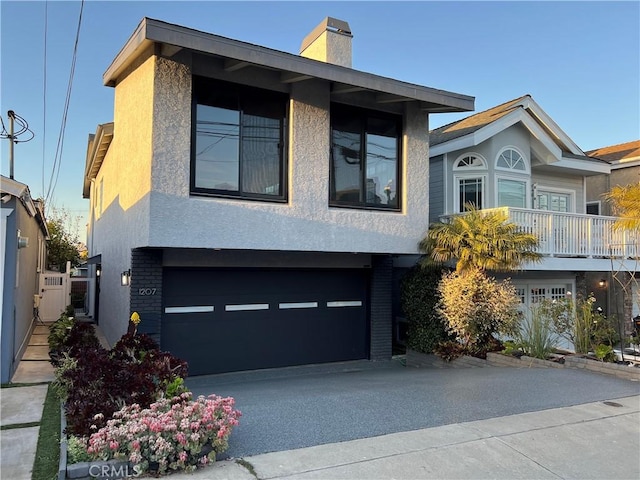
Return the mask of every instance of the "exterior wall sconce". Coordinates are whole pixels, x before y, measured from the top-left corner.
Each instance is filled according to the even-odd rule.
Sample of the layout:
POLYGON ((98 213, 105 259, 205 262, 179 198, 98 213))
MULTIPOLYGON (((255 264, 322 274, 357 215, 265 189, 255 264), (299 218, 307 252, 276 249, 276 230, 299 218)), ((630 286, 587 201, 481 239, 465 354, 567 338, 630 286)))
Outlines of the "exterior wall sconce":
POLYGON ((122 272, 121 277, 121 285, 124 286, 129 286, 131 281, 131 271, 129 270, 122 272))
POLYGON ((102 268, 98 267, 96 269, 96 277, 100 277, 101 275, 101 269, 102 268))
POLYGON ((601 279, 598 283, 598 286, 601 288, 605 288, 607 283, 605 279, 601 279))

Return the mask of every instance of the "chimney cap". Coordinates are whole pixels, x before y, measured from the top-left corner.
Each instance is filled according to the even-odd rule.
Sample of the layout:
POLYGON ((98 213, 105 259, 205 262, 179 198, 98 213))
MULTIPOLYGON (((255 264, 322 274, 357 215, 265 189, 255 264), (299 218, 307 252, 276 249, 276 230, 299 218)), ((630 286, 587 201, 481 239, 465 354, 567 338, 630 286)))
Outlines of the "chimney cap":
POLYGON ((303 40, 299 51, 302 52, 308 47, 325 31, 329 31, 348 36, 352 36, 352 34, 348 22, 331 17, 326 17, 323 21, 314 28, 303 40))

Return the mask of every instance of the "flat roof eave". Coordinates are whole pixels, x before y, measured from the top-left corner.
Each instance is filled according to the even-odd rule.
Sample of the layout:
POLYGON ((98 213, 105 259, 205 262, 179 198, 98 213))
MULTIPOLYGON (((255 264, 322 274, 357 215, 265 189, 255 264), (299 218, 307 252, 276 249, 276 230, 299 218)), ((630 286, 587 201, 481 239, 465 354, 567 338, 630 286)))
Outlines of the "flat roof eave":
POLYGON ((148 18, 144 18, 103 75, 103 83, 107 86, 115 86, 116 80, 123 72, 145 49, 154 44, 164 44, 179 48, 212 55, 274 70, 315 78, 374 92, 398 97, 398 101, 411 100, 421 102, 426 111, 443 113, 473 111, 475 97, 409 83, 337 65, 327 63, 272 49, 148 18))

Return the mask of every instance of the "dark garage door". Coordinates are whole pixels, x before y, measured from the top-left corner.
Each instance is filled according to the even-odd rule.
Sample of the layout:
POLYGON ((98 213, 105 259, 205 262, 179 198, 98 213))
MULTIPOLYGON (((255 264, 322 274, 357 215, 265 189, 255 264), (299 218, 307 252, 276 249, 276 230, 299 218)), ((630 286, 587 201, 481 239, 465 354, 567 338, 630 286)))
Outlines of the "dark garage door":
POLYGON ((187 361, 190 375, 195 375, 368 358, 367 272, 359 270, 177 269, 164 269, 163 282, 163 316, 161 336, 162 348, 187 361))

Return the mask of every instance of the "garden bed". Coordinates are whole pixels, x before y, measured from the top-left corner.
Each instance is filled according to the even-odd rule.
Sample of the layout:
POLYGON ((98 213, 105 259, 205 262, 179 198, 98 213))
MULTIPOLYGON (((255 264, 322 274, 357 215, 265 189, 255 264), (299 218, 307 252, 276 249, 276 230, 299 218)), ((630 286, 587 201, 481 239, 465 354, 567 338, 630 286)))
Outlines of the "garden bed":
POLYGON ((463 356, 448 362, 433 354, 425 354, 408 349, 405 362, 408 367, 425 368, 454 368, 487 367, 491 366, 498 367, 533 368, 565 368, 582 369, 613 376, 632 381, 640 381, 640 368, 636 367, 607 362, 603 362, 576 354, 570 354, 558 356, 557 360, 544 360, 523 355, 519 357, 500 353, 487 353, 487 360, 468 356, 463 356))

